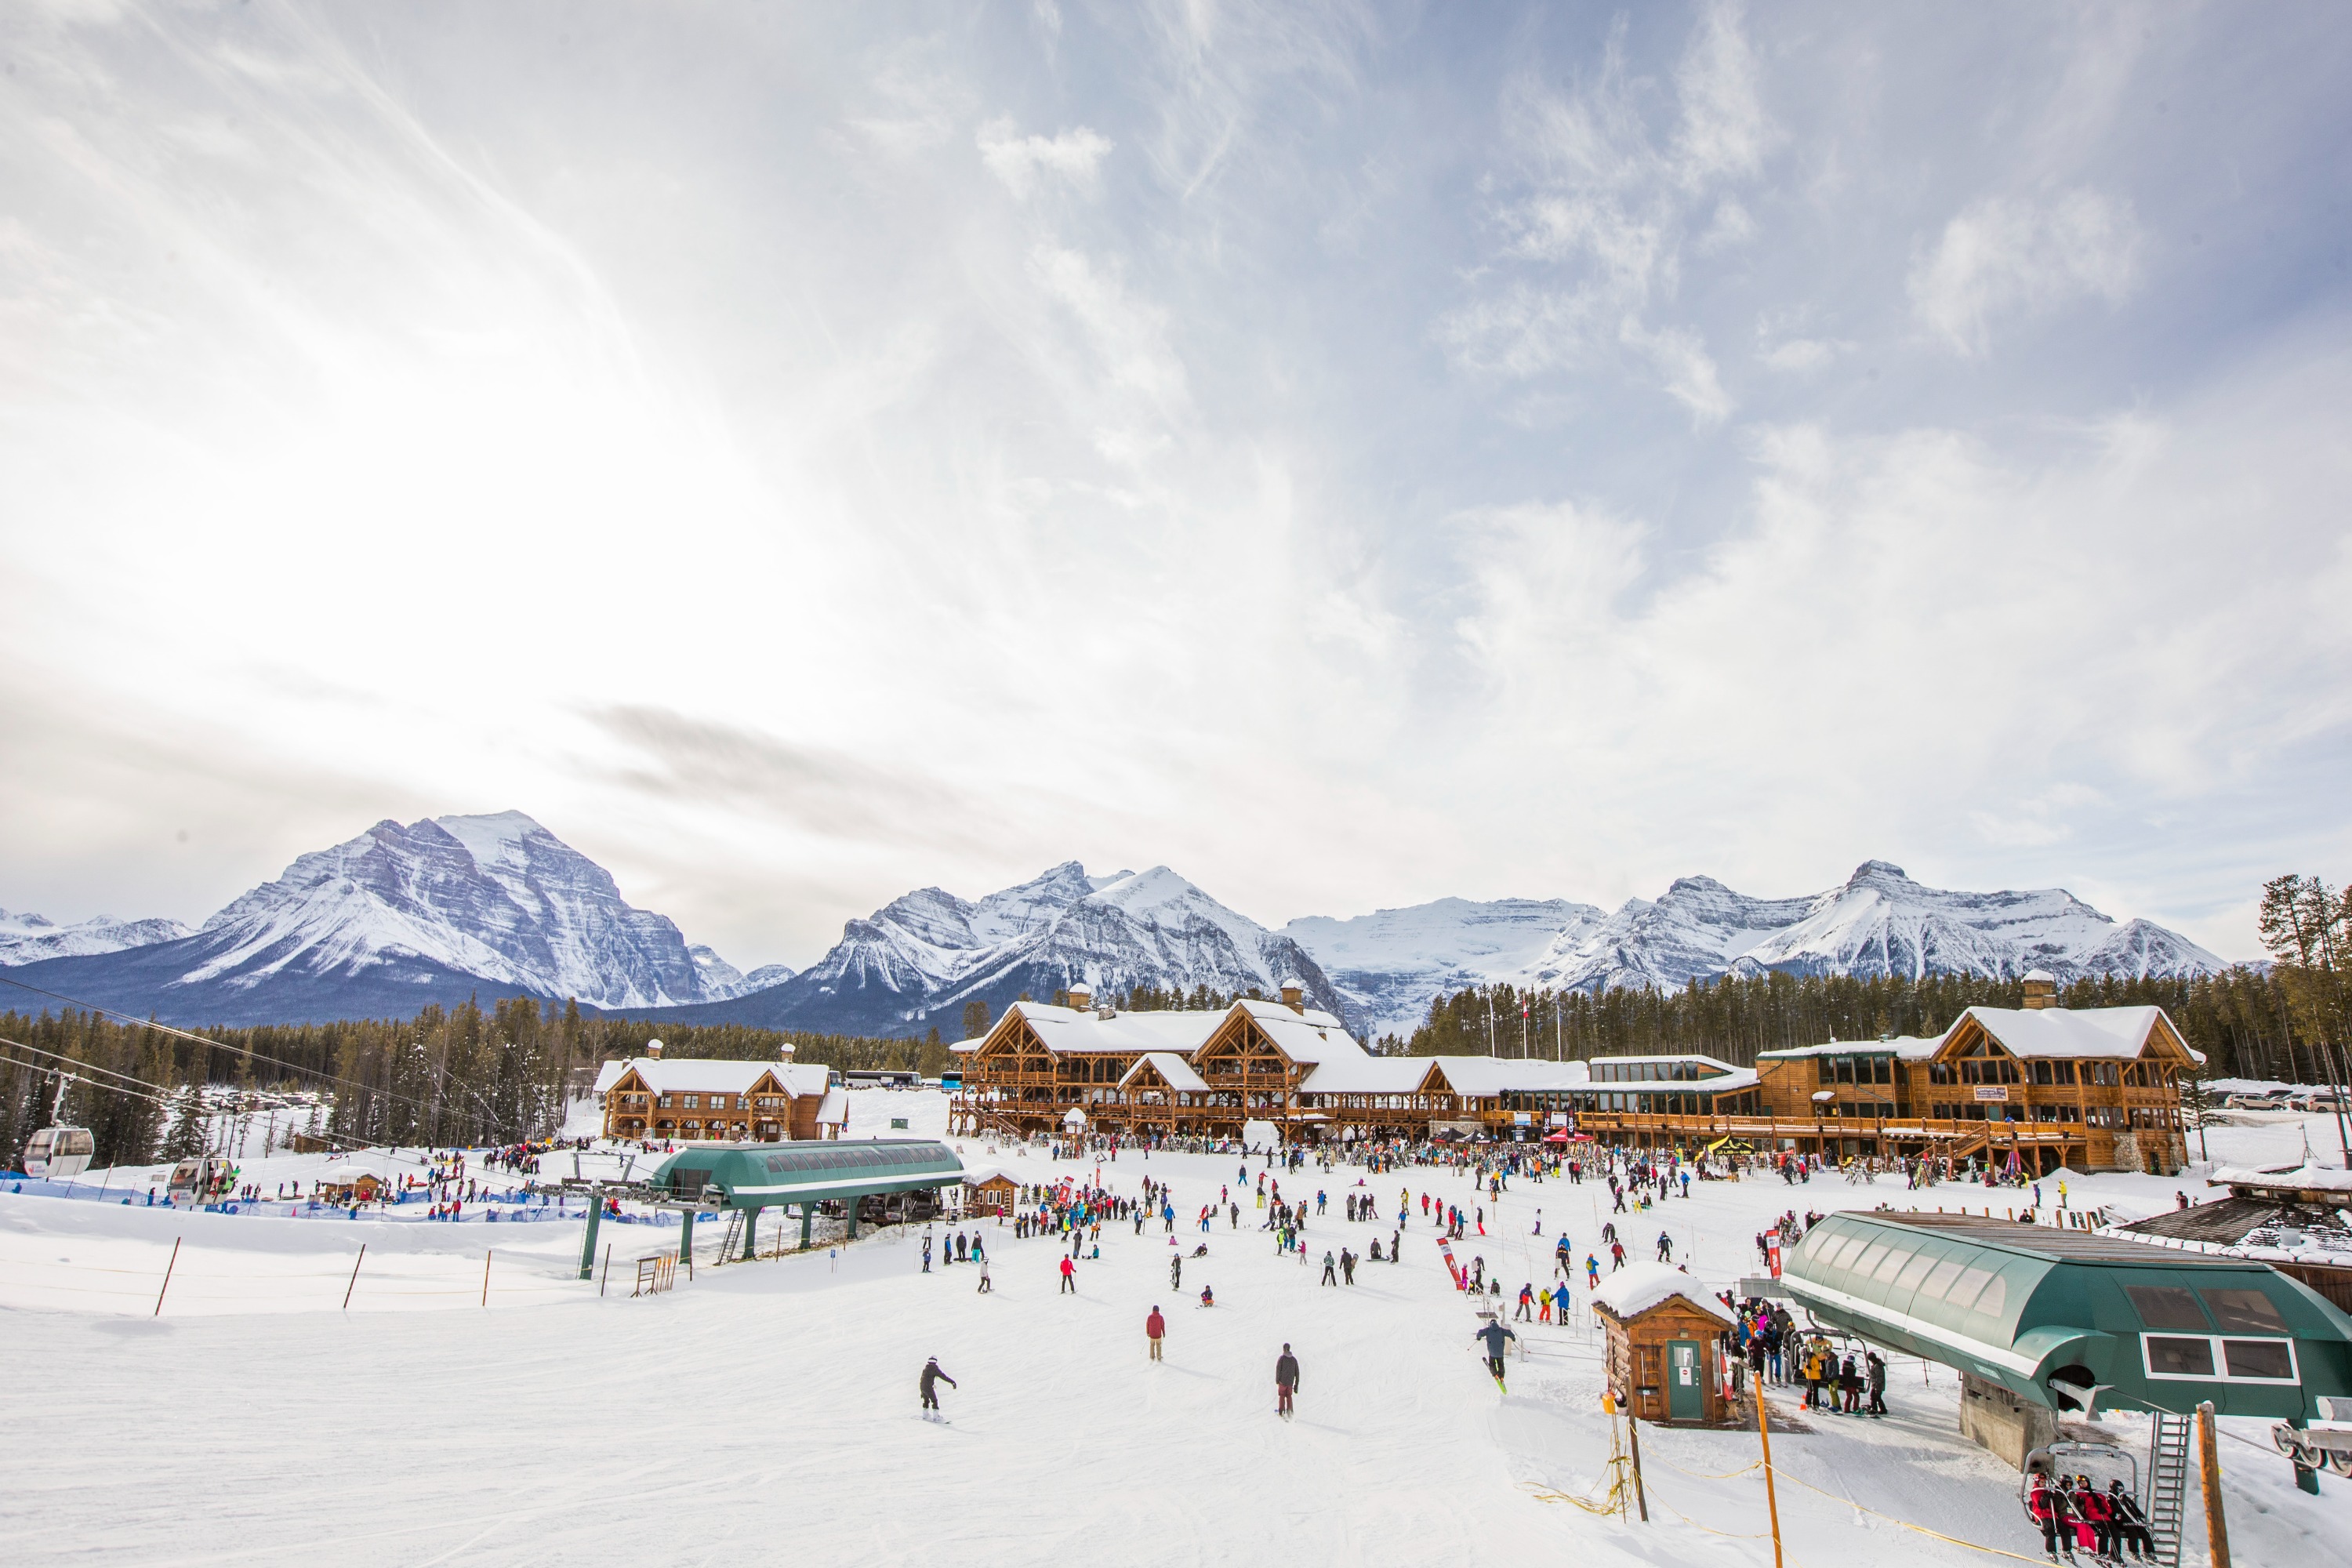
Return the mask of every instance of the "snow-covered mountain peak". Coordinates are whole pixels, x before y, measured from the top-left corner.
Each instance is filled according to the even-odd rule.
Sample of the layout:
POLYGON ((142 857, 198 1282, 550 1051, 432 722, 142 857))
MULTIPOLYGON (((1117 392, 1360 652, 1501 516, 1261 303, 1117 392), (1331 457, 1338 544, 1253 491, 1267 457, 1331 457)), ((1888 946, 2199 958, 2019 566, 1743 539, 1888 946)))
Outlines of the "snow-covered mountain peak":
POLYGON ((123 921, 102 915, 70 924, 61 924, 34 911, 14 912, 0 909, 0 966, 12 966, 55 958, 102 954, 186 937, 193 930, 180 921, 161 918, 123 921))

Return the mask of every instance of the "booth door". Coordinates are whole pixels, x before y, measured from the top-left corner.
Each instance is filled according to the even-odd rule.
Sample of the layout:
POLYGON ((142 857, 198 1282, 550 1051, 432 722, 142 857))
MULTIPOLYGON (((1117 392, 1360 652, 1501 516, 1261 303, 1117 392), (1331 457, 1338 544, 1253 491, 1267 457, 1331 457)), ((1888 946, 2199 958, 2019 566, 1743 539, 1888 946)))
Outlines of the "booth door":
POLYGON ((1675 1420, 1701 1420, 1704 1415, 1704 1393, 1701 1384, 1701 1346, 1697 1341, 1675 1340, 1668 1343, 1668 1394, 1669 1418, 1675 1420))

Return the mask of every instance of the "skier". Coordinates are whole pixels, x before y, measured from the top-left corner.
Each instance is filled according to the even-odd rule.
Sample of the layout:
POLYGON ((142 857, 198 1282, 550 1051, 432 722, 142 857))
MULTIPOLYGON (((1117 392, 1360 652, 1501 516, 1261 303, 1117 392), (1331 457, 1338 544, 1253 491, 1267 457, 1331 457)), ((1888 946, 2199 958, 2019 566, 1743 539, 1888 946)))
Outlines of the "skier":
POLYGON ((1328 1249, 1324 1259, 1320 1284, 1335 1286, 1339 1283, 1336 1275, 1337 1264, 1336 1256, 1328 1249))
POLYGON ((1489 1321, 1479 1330, 1474 1331, 1473 1338, 1485 1342, 1487 1369, 1500 1389, 1504 1389, 1504 1342, 1517 1338, 1514 1331, 1497 1319, 1489 1321))
MULTIPOLYGON (((924 1410, 936 1413, 940 1409, 936 1394, 936 1384, 943 1381, 953 1386, 958 1386, 955 1380, 941 1370, 935 1356, 929 1358, 919 1377, 921 1405, 924 1410)), ((936 1420, 943 1419, 935 1413, 927 1418, 936 1420)))
POLYGON ((1286 1419, 1291 1418, 1293 1412, 1293 1395, 1299 1383, 1299 1367, 1289 1344, 1286 1342, 1276 1363, 1275 1374, 1277 1389, 1277 1414, 1286 1419))
POLYGON ((1145 1327, 1149 1343, 1149 1356, 1151 1361, 1158 1362, 1163 1359, 1162 1345, 1166 1326, 1160 1309, 1155 1304, 1147 1319, 1145 1327))
POLYGON ((1535 1298, 1535 1291, 1531 1282, 1524 1283, 1522 1289, 1517 1297, 1517 1318, 1523 1321, 1530 1319, 1535 1298))
POLYGON ((1180 1251, 1171 1255, 1171 1290, 1181 1289, 1181 1276, 1182 1257, 1180 1251))
POLYGON ((1658 1260, 1662 1262, 1671 1262, 1673 1244, 1670 1233, 1662 1230, 1657 1240, 1657 1251, 1658 1260))
POLYGON ((1075 1293, 1075 1264, 1069 1257, 1064 1257, 1060 1262, 1061 1291, 1056 1293, 1075 1293))
POLYGON ((2027 1502, 2029 1515, 2042 1531, 2046 1552, 2054 1563, 2063 1552, 2066 1562, 2074 1562, 2072 1522, 2063 1492, 2055 1487, 2047 1473, 2036 1471, 2027 1502))
POLYGON ((1885 1400, 1886 1375, 1886 1364, 1874 1350, 1866 1355, 1867 1369, 1866 1375, 1869 1397, 1867 1413, 1873 1416, 1883 1417, 1888 1414, 1885 1400))

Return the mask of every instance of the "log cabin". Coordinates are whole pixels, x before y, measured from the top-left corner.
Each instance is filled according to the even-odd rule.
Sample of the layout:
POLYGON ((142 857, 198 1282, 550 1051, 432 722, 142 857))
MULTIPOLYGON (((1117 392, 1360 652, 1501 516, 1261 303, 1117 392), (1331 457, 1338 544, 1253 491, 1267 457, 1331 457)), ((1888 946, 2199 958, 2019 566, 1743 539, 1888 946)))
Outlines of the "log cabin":
POLYGON ((831 1086, 832 1073, 824 1065, 794 1063, 786 1047, 777 1061, 663 1058, 656 1042, 644 1057, 606 1061, 600 1071, 595 1089, 603 1105, 604 1137, 627 1141, 772 1142, 838 1138, 846 1119, 846 1095, 831 1086))
POLYGON ((1367 1054, 1335 1016, 1306 1007, 1298 987, 1285 986, 1280 1003, 1246 998, 1222 1011, 1118 1013, 1074 990, 1070 1007, 1017 1001, 983 1036, 954 1046, 961 1083, 951 1101, 951 1131, 1020 1135, 1063 1131, 1074 1109, 1095 1131, 1232 1138, 1250 1121, 1272 1122, 1289 1139, 1456 1135, 1525 1141, 1577 1134, 1633 1145, 1893 1159, 1929 1155, 2050 1168, 2177 1171, 2185 1159, 2179 1079, 2200 1061, 2159 1007, 2065 1009, 2055 1005, 2055 981, 2039 973, 2027 978, 2023 1008, 1970 1007, 1939 1037, 1810 1046, 1759 1053, 1752 1069, 1707 1054, 1624 1056, 1570 1061, 1482 1057, 1388 1057, 1367 1054))

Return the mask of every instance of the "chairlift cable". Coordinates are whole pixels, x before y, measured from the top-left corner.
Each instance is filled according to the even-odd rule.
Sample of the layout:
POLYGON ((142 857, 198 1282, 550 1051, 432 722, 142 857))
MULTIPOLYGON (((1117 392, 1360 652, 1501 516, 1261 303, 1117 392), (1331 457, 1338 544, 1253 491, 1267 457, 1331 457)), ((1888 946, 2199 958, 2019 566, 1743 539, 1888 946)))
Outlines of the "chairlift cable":
MULTIPOLYGON (((400 1102, 429 1116, 437 1112, 431 1103, 388 1089, 379 1088, 316 1068, 307 1068, 268 1057, 244 1047, 87 1002, 0 974, 0 982, 47 997, 63 1004, 115 1019, 128 1027, 144 1027, 212 1049, 226 1050, 257 1063, 314 1079, 323 1083, 342 1087, 400 1102)), ((471 1087, 460 1081, 455 1086, 464 1090, 485 1114, 496 1117, 496 1113, 471 1087)))

